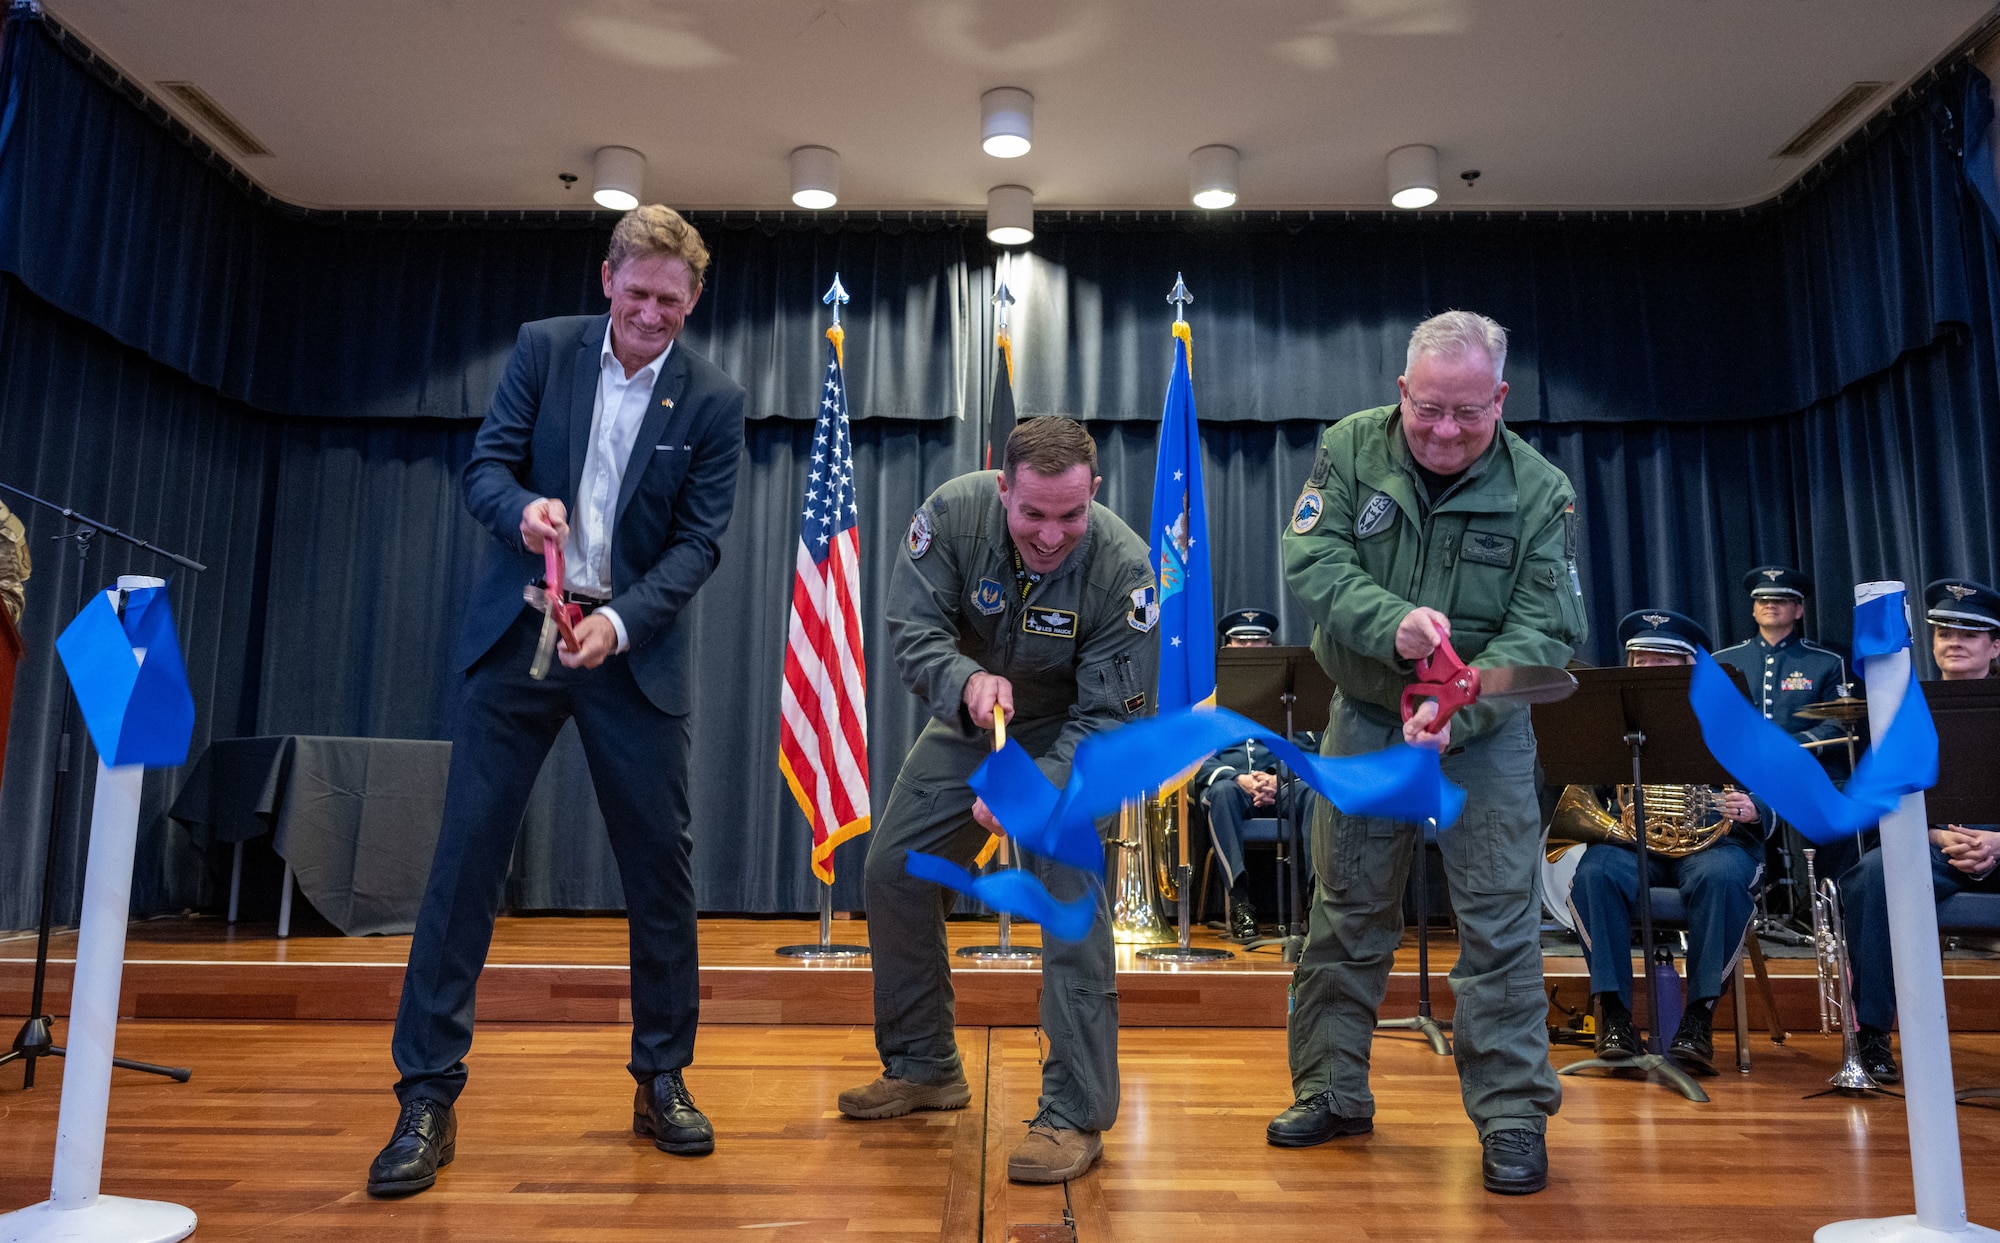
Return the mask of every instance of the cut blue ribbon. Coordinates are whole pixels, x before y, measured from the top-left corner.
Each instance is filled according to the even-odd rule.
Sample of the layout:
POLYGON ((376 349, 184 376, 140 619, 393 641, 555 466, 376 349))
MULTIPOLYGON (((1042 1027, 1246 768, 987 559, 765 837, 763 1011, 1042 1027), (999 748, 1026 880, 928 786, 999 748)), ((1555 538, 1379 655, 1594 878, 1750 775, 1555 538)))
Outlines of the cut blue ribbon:
POLYGON ((1023 850, 1102 875, 1104 854, 1094 821, 1117 810, 1126 801, 1154 790, 1223 748, 1245 740, 1261 741, 1310 786, 1346 813, 1418 822, 1435 818, 1441 827, 1449 827, 1463 810, 1465 792, 1443 778, 1437 752, 1400 744, 1367 755, 1335 758, 1308 754, 1280 735, 1232 711, 1219 709, 1184 709, 1092 735, 1077 747, 1068 784, 1059 793, 1015 741, 988 758, 970 779, 970 785, 1023 850))
MULTIPOLYGON (((1750 705, 1706 651, 1697 653, 1689 696, 1708 749, 1734 779, 1812 841, 1823 846, 1875 825, 1905 796, 1936 784, 1938 764, 1936 730, 1918 683, 1912 678, 1890 727, 1861 758, 1844 790, 1836 789, 1816 759, 1797 740, 1750 705)), ((1861 616, 1857 609, 1857 648, 1860 652, 1861 616)), ((1878 639, 1893 632, 1884 628, 1873 633, 1878 639)), ((1898 649, 1873 649, 1872 656, 1898 649)))
POLYGON ((174 767, 186 762, 194 721, 194 707, 164 587, 128 591, 122 617, 105 592, 98 592, 57 639, 56 648, 75 691, 91 740, 108 766, 174 767), (142 664, 137 649, 146 652, 142 664))
POLYGON ((906 871, 912 876, 976 898, 990 908, 1039 925, 1044 934, 1068 942, 1080 941, 1090 932, 1098 905, 1096 889, 1066 903, 1055 899, 1036 876, 1023 870, 1008 867, 983 875, 975 875, 962 866, 939 857, 911 850, 906 857, 906 871))

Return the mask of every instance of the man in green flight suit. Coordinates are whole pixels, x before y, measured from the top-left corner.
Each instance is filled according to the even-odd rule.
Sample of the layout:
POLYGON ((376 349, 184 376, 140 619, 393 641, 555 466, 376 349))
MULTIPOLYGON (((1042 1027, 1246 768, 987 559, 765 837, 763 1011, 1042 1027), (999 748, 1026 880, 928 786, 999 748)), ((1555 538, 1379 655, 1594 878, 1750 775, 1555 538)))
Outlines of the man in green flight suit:
MULTIPOLYGON (((995 707, 1052 784, 1066 783, 1074 749, 1086 735, 1147 713, 1158 668, 1157 605, 1148 545, 1111 511, 1097 503, 1096 446, 1080 423, 1053 415, 1022 422, 1006 441, 1003 471, 966 474, 939 487, 916 513, 892 577, 887 621, 902 680, 925 702, 931 717, 908 756, 870 839, 864 882, 873 966, 876 1039, 885 1070, 875 1082, 840 1094, 839 1109, 850 1118, 870 1119, 965 1106, 971 1095, 953 1038, 954 1008, 944 923, 956 895, 906 873, 905 857, 913 849, 969 865, 999 825, 966 782, 990 751, 995 707)), ((1009 1177, 1024 1182, 1059 1182, 1082 1175, 1103 1152, 1099 1133, 1113 1124, 1118 1106, 1116 964, 1102 888, 1098 889, 1099 916, 1086 940, 1071 944, 1044 936, 1041 1024, 1049 1039, 1039 1106, 1026 1138, 1009 1159, 1009 1177)), ((1058 900, 1072 900, 1089 889, 1075 870, 1024 858, 1058 900)))
MULTIPOLYGON (((1560 1089, 1548 1059, 1536 881, 1540 824, 1529 713, 1520 705, 1474 704, 1434 731, 1435 704, 1426 702, 1407 723, 1400 719, 1400 692, 1443 637, 1473 666, 1564 665, 1587 632, 1576 558, 1574 491, 1564 474, 1501 424, 1506 331, 1485 316, 1455 310, 1423 322, 1411 336, 1398 404, 1355 413, 1327 430, 1282 542, 1287 582, 1315 622, 1313 651, 1337 685, 1322 753, 1354 756, 1405 741, 1442 750, 1444 773, 1469 793, 1461 819, 1438 836, 1460 934, 1460 953, 1449 978, 1456 998, 1455 1053, 1466 1110, 1480 1131, 1485 1188, 1508 1195, 1536 1192, 1547 1184, 1546 1121, 1560 1106, 1560 1089)), ((1419 828, 1415 824, 1341 814, 1322 801, 1314 825, 1315 896, 1307 940, 1294 980, 1289 1034, 1295 1103, 1268 1126, 1269 1143, 1296 1148, 1373 1130, 1368 1053, 1403 924, 1401 899, 1419 828)))

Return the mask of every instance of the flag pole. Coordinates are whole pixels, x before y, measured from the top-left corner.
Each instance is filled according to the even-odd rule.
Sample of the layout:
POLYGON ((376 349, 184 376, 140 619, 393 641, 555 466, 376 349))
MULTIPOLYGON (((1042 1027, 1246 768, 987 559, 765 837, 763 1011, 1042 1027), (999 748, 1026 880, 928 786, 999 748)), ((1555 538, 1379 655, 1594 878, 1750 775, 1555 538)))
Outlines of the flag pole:
MULTIPOLYGON (((1177 944, 1138 950, 1137 956, 1148 960, 1182 963, 1200 963, 1234 958, 1232 951, 1211 947, 1192 947, 1191 942, 1193 915, 1190 816, 1191 784, 1183 778, 1174 794, 1178 842, 1178 891, 1177 912, 1179 935, 1177 944)), ((1191 329, 1185 318, 1185 308, 1195 299, 1185 285, 1183 273, 1177 272, 1174 287, 1166 298, 1176 313, 1171 333, 1185 350, 1190 379, 1192 368, 1191 329)), ((1162 436, 1164 442, 1166 428, 1163 421, 1162 436)))
MULTIPOLYGON (((816 943, 788 945, 775 950, 777 956, 806 960, 841 960, 861 958, 869 955, 869 947, 849 944, 836 944, 832 941, 831 856, 829 851, 826 872, 818 888, 818 939, 816 943)), ((844 330, 840 324, 841 306, 851 300, 836 271, 832 284, 821 300, 831 307, 831 323, 825 335, 832 346, 835 362, 842 367, 842 385, 844 389, 844 330)))

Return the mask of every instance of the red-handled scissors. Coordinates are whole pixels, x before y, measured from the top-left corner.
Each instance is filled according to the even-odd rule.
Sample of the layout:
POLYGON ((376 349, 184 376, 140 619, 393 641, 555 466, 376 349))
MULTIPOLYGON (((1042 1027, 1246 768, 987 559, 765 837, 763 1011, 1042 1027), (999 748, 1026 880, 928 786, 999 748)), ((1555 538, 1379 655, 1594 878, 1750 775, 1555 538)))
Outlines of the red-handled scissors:
POLYGON ((1578 683, 1567 670, 1546 666, 1510 666, 1475 668, 1461 661, 1448 639, 1441 637, 1434 651, 1415 662, 1418 680, 1403 689, 1401 701, 1403 719, 1410 719, 1424 700, 1437 702, 1437 715, 1428 728, 1438 732, 1457 710, 1485 699, 1538 703, 1562 700, 1574 692, 1578 683))
POLYGON ((564 599, 562 586, 565 572, 565 560, 561 541, 545 537, 543 551, 545 564, 544 587, 527 586, 524 594, 528 604, 542 608, 544 621, 529 675, 537 680, 545 678, 552 663, 558 638, 573 652, 578 646, 574 627, 582 618, 582 606, 564 599))

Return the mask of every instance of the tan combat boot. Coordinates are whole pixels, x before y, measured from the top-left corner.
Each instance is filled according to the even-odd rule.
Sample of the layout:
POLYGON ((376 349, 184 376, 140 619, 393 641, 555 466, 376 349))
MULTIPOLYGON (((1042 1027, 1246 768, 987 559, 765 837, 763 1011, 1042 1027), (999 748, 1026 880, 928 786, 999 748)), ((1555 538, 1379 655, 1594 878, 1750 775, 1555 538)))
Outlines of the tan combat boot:
POLYGON ((849 1117, 859 1119, 880 1119, 901 1116, 917 1110, 956 1110, 964 1107, 970 1102, 970 1088, 963 1076, 944 1084, 931 1085, 919 1084, 885 1075, 864 1087, 843 1091, 838 1098, 839 1111, 849 1117))
POLYGON ((1029 1183, 1065 1183, 1084 1174, 1101 1156, 1103 1149, 1100 1133, 1061 1128, 1045 1118, 1037 1118, 1030 1126, 1027 1137, 1010 1155, 1007 1174, 1011 1180, 1029 1183))

